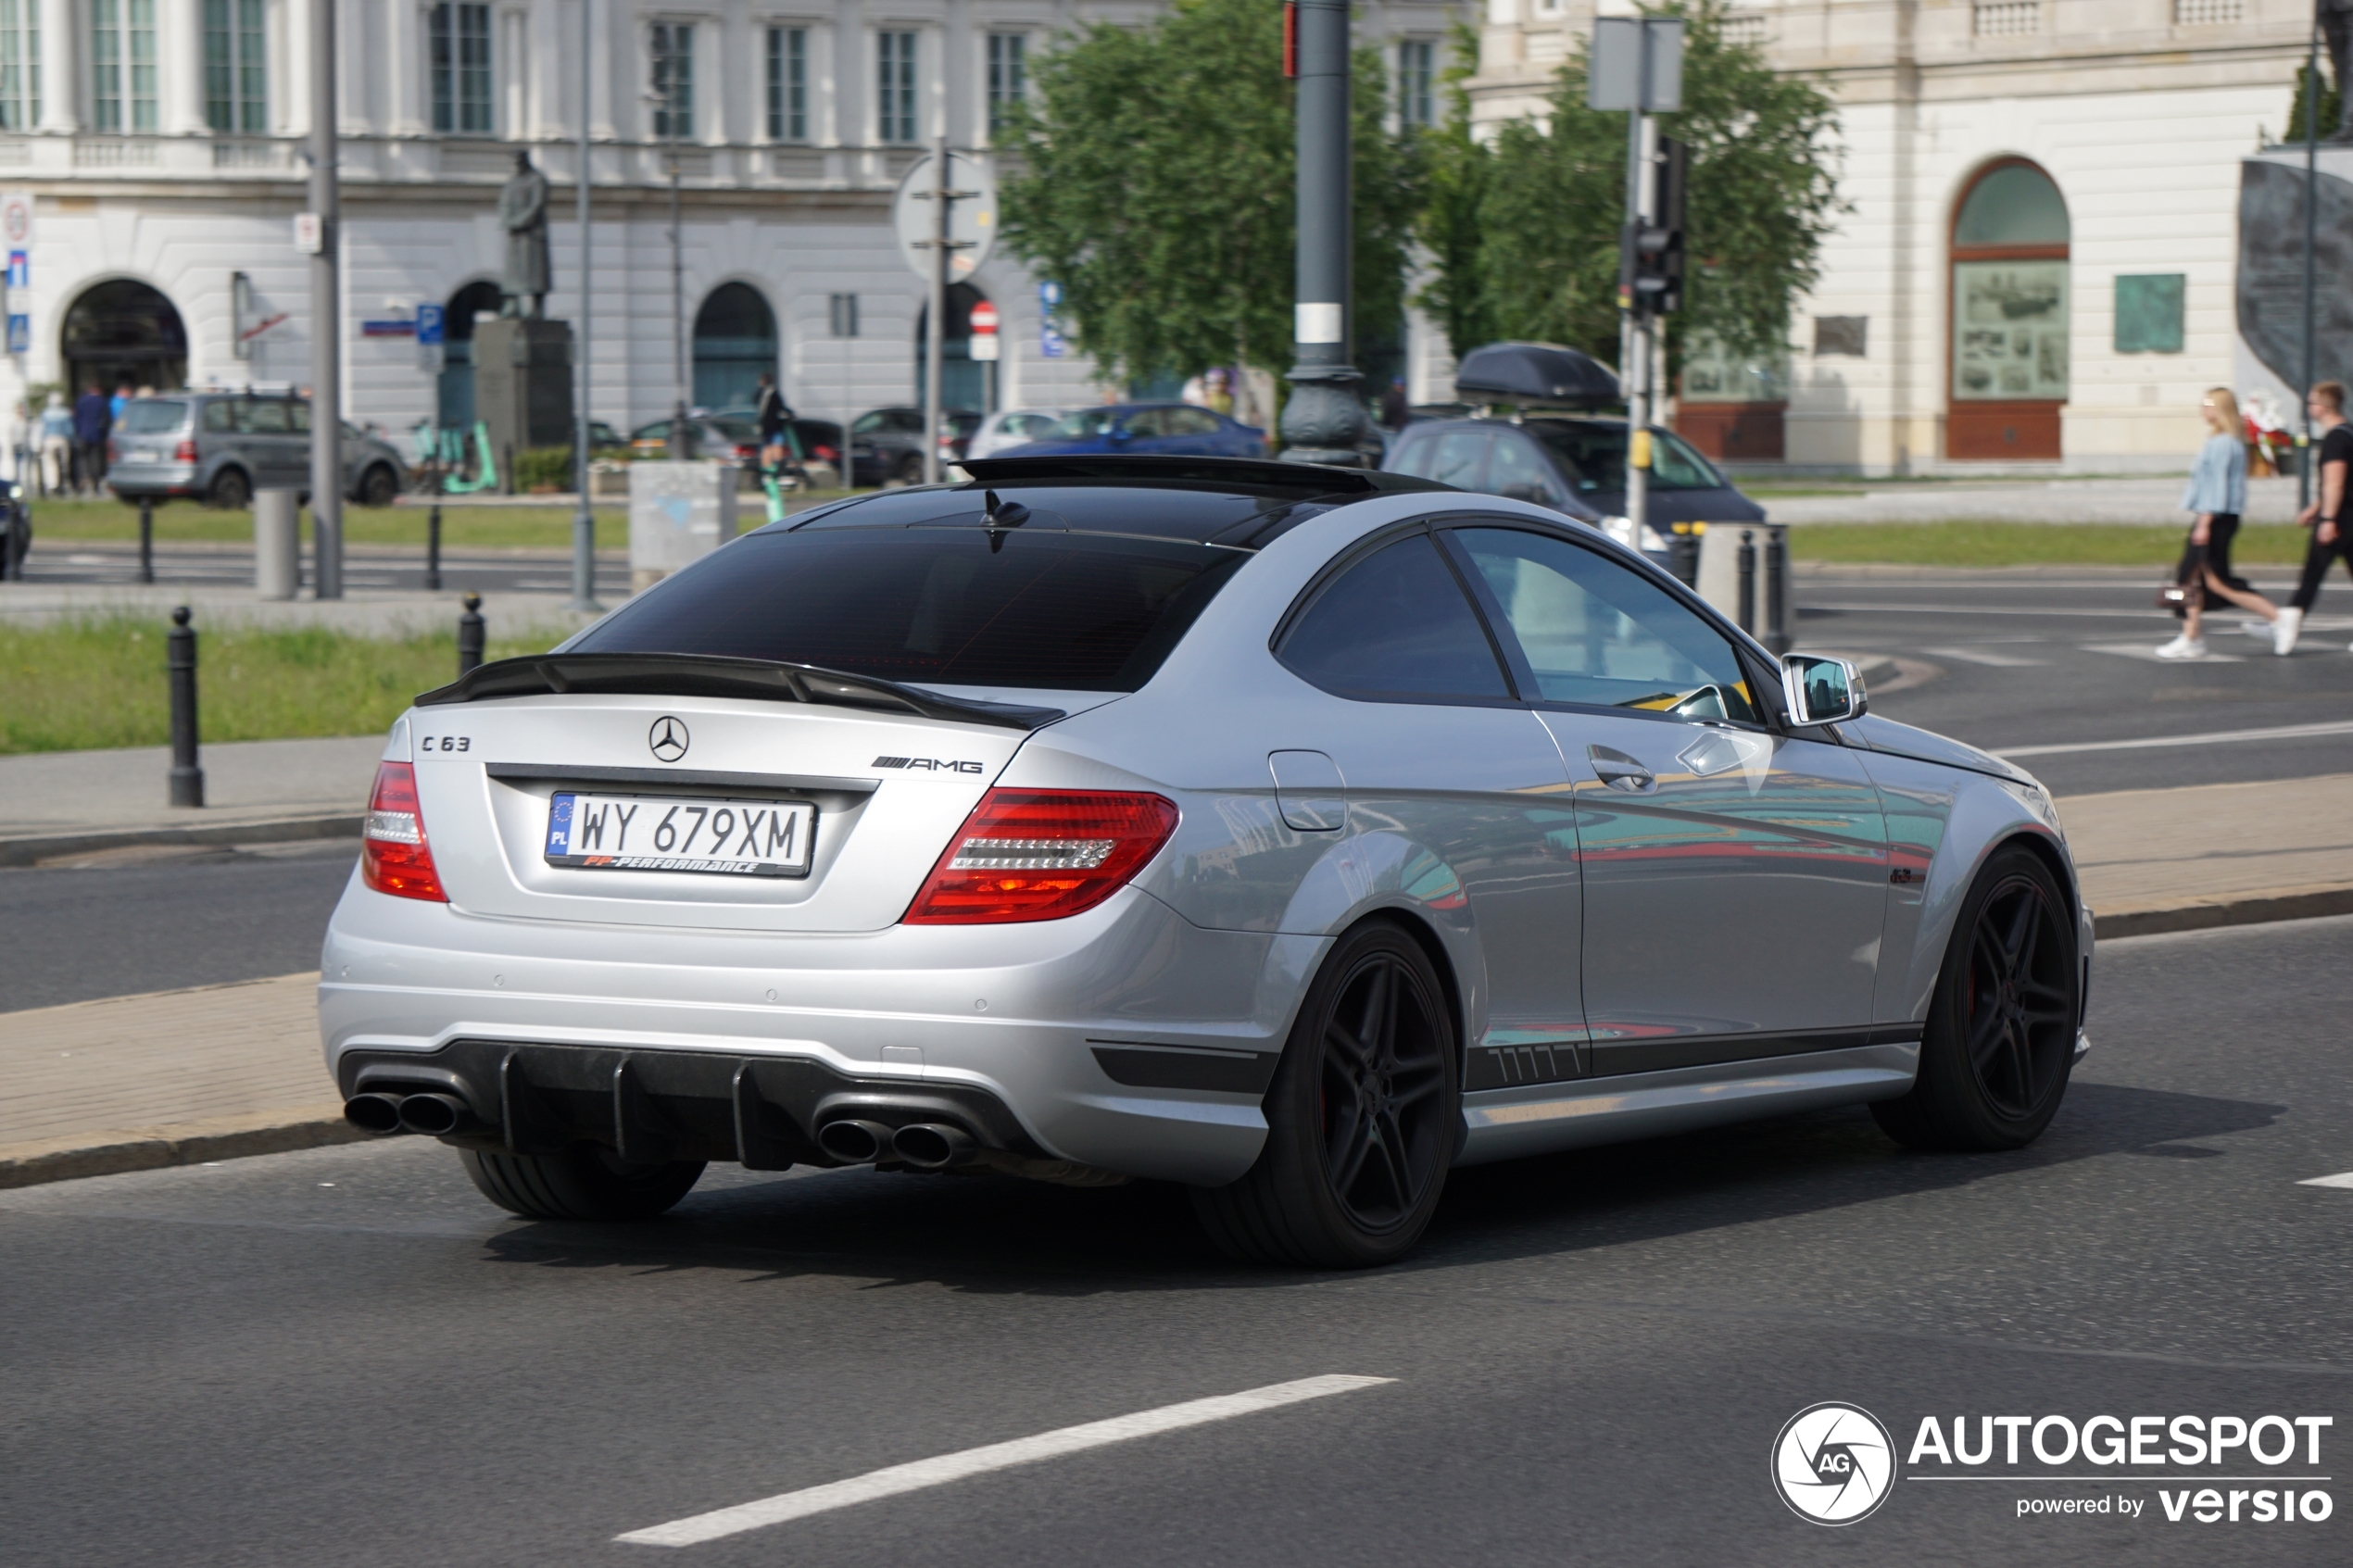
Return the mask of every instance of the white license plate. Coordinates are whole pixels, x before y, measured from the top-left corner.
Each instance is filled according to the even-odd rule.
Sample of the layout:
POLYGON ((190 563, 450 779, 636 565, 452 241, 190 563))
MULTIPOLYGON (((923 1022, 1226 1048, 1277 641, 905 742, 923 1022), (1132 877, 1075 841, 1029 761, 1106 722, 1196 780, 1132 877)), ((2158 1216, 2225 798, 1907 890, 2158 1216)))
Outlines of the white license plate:
POLYGON ((559 792, 552 797, 544 858, 548 864, 566 867, 790 877, 807 876, 812 863, 816 808, 805 803, 559 792))

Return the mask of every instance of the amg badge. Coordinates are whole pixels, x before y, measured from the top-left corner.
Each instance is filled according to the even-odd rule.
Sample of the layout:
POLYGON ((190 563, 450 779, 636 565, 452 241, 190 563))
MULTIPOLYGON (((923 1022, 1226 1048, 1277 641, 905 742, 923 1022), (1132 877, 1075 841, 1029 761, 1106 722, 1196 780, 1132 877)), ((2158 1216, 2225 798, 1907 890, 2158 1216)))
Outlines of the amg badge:
POLYGON ((969 774, 980 774, 983 771, 983 764, 975 760, 948 760, 937 759, 879 756, 869 766, 882 769, 905 770, 940 771, 969 774))

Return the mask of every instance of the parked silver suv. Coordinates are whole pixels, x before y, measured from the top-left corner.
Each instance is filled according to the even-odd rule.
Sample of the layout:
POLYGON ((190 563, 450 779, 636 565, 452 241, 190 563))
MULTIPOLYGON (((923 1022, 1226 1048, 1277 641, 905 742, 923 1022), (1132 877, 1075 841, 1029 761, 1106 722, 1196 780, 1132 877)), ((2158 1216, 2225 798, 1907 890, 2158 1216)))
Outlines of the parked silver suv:
MULTIPOLYGON (((137 399, 126 405, 112 432, 107 482, 123 499, 194 497, 222 508, 243 508, 258 488, 308 489, 310 472, 310 405, 303 397, 239 392, 186 392, 137 399)), ((341 445, 345 497, 366 506, 387 506, 409 485, 408 469, 395 447, 346 423, 341 445)))

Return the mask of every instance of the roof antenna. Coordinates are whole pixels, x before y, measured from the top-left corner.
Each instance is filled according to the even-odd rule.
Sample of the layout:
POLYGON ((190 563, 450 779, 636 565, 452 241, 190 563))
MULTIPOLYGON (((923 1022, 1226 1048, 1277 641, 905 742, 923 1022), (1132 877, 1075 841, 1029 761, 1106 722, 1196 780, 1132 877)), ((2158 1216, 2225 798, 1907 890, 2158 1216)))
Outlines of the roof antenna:
POLYGON ((1022 526, 1030 517, 1030 509, 1019 502, 1001 503, 993 489, 984 492, 984 523, 988 532, 991 554, 1000 552, 1006 531, 1022 526))

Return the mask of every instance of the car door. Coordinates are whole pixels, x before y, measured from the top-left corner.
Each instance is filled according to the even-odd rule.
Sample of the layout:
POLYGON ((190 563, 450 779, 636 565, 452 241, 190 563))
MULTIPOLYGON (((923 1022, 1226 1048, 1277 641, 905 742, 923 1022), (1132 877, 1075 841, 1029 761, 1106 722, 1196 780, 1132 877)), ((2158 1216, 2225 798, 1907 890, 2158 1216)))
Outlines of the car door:
POLYGON ((1484 520, 1451 527, 1445 535, 1500 628, 1522 689, 1532 689, 1573 780, 1584 880, 1583 996, 1595 1073, 1637 1072, 1793 1053, 1873 1039, 1871 1002, 1889 892, 1889 853, 1880 797, 1856 755, 1818 734, 1776 728, 1756 687, 1762 678, 1717 625, 1648 573, 1570 535, 1484 520))
POLYGON ((1353 872, 1360 888, 1392 886, 1444 921, 1468 914, 1485 973, 1463 976, 1477 1030, 1465 1059, 1467 1091, 1581 1075, 1584 1021, 1579 992, 1580 897, 1574 816, 1566 772, 1548 732, 1515 693, 1459 577, 1429 533, 1418 525, 1359 547, 1317 586, 1280 635, 1276 655, 1288 668, 1334 698, 1295 745, 1330 757, 1344 785, 1353 872))
POLYGON ((291 401, 280 398, 247 398, 239 405, 241 439, 253 472, 256 489, 302 488, 308 478, 308 439, 296 436, 290 416, 291 401))

